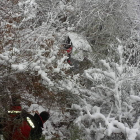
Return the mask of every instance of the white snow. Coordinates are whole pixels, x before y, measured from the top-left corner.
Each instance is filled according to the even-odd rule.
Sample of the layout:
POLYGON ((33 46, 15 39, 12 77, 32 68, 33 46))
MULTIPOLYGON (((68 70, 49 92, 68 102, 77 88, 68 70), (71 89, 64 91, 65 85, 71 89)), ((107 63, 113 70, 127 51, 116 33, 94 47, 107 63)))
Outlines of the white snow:
POLYGON ((25 0, 27 1, 19 2, 18 4, 20 8, 24 11, 24 13, 25 19, 24 17, 23 21, 27 21, 28 20, 36 17, 37 9, 37 2, 36 4, 35 0, 25 0))
POLYGON ((48 74, 42 70, 40 70, 39 69, 38 74, 42 76, 40 77, 45 81, 42 81, 46 84, 51 85, 49 86, 54 86, 54 84, 50 79, 48 76, 48 74))
POLYGON ((123 52, 123 47, 124 46, 120 45, 118 47, 119 54, 122 56, 123 52))
POLYGON ((65 7, 65 9, 66 11, 71 13, 72 11, 73 13, 75 9, 74 8, 72 5, 69 5, 65 7))
POLYGON ((108 70, 109 72, 111 69, 109 63, 106 62, 106 60, 100 60, 101 64, 102 62, 103 64, 108 70))
POLYGON ((28 108, 28 112, 35 113, 33 112, 38 111, 40 114, 43 110, 44 112, 45 110, 46 109, 41 106, 37 104, 30 104, 32 105, 28 108))
POLYGON ((130 95, 130 98, 134 101, 140 101, 140 97, 135 95, 130 95))
POLYGON ((27 63, 22 63, 24 64, 20 63, 22 64, 13 64, 11 65, 12 69, 21 71, 25 71, 27 67, 27 63))

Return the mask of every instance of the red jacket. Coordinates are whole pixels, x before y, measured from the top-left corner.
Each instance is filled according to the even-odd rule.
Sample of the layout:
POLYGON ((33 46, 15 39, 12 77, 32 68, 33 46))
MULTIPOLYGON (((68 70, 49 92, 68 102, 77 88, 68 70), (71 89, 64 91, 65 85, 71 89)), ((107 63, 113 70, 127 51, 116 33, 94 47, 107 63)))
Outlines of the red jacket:
POLYGON ((31 127, 30 126, 27 122, 28 121, 25 121, 23 122, 21 127, 16 129, 13 134, 12 137, 12 139, 10 140, 28 140, 30 136, 31 127))
POLYGON ((12 135, 13 131, 13 128, 14 130, 16 126, 15 125, 15 119, 18 123, 19 118, 20 120, 21 106, 11 106, 10 110, 8 110, 9 117, 8 118, 5 124, 3 131, 7 133, 4 134, 5 140, 11 140, 12 135))
POLYGON ((43 123, 42 119, 39 114, 36 114, 33 116, 29 114, 28 115, 25 120, 24 120, 20 126, 15 129, 11 139, 9 140, 27 140, 31 137, 29 136, 35 136, 35 138, 37 138, 39 134, 40 137, 42 133, 42 131, 43 123), (36 130, 34 131, 32 131, 32 128, 36 130))
POLYGON ((70 54, 72 50, 72 47, 71 47, 66 50, 68 54, 70 54))

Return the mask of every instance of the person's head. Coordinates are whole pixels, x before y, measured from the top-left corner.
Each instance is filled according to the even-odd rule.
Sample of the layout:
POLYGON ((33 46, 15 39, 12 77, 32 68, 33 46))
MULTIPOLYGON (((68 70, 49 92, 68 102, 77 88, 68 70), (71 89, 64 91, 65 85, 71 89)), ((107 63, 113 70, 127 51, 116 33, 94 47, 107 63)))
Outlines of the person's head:
POLYGON ((21 101, 21 97, 20 94, 15 94, 14 92, 11 96, 12 100, 12 104, 15 106, 20 106, 21 101))
POLYGON ((40 113, 40 117, 42 118, 43 122, 45 122, 49 119, 50 115, 48 112, 44 111, 40 113))

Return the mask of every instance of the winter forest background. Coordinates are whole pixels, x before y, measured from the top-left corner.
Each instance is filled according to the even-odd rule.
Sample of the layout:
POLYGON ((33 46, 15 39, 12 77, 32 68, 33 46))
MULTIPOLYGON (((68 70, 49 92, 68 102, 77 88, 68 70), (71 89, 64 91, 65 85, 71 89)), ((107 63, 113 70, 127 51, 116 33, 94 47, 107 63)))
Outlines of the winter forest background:
POLYGON ((11 95, 14 93, 21 95, 21 100, 22 108, 28 111, 38 110, 39 112, 45 110, 50 112, 51 118, 45 124, 42 140, 131 140, 140 140, 140 77, 140 54, 140 0, 0 0, 0 115, 3 116, 8 109, 11 101, 11 95), (73 47, 71 58, 72 66, 67 63, 67 54, 63 47, 68 36, 71 36, 73 47))

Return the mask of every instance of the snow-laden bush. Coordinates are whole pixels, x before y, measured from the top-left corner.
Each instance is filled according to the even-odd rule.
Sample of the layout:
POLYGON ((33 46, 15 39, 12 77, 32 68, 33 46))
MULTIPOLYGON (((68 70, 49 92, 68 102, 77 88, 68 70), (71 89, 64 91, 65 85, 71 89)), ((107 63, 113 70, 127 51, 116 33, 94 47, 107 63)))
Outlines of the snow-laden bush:
POLYGON ((125 136, 125 139, 131 140, 135 140, 139 135, 139 117, 137 117, 138 113, 136 105, 139 101, 139 95, 134 92, 134 86, 139 80, 139 69, 135 67, 131 67, 127 65, 123 58, 123 46, 120 45, 115 51, 117 52, 117 60, 109 58, 106 60, 100 60, 100 68, 92 68, 85 70, 84 75, 85 78, 92 82, 90 91, 85 91, 81 89, 81 95, 80 93, 81 102, 79 105, 73 103, 72 108, 79 111, 79 117, 76 118, 75 122, 80 128, 84 130, 85 139, 93 139, 100 140, 106 137, 106 136, 111 137, 115 133, 125 136))
POLYGON ((0 53, 0 104, 1 118, 7 111, 12 101, 11 95, 16 94, 21 94, 21 104, 23 108, 27 110, 31 104, 38 104, 45 107, 45 109, 50 111, 51 119, 48 123, 49 127, 45 126, 43 133, 48 138, 59 137, 64 138, 69 130, 65 129, 69 126, 71 116, 66 107, 71 106, 72 100, 68 99, 73 97, 63 86, 64 81, 70 83, 65 87, 72 89, 68 85, 71 85, 71 77, 68 71, 71 67, 66 61, 67 59, 67 53, 63 50, 63 46, 61 45, 63 36, 65 35, 65 32, 55 32, 57 27, 54 27, 52 23, 55 22, 55 18, 57 17, 57 12, 51 9, 47 21, 38 26, 35 26, 35 29, 30 29, 27 23, 29 22, 32 26, 34 24, 33 20, 37 21, 39 19, 35 19, 35 15, 31 15, 34 10, 36 15, 36 7, 34 7, 35 1, 23 1, 23 3, 19 3, 21 9, 19 10, 18 4, 13 6, 16 7, 15 11, 18 10, 17 14, 13 12, 12 6, 11 2, 6 3, 2 2, 0 11, 3 15, 2 14, 1 27, 1 34, 2 38, 0 53), (7 19, 7 14, 9 18, 7 11, 11 11, 11 20, 7 19), (19 22, 15 21, 12 17, 13 15, 17 18, 19 22), (7 6, 7 9, 3 9, 2 7, 7 6), (51 10, 53 11, 54 16, 52 16, 51 10), (20 27, 23 25, 24 29, 20 27), (18 18, 20 14, 21 18, 18 18), (28 11, 31 10, 31 13, 28 11), (64 134, 62 133, 64 130, 64 134))
POLYGON ((18 3, 19 7, 23 12, 24 16, 23 14, 24 18, 23 20, 28 20, 36 17, 37 7, 37 2, 36 4, 35 0, 25 0, 27 1, 23 1, 18 3))

